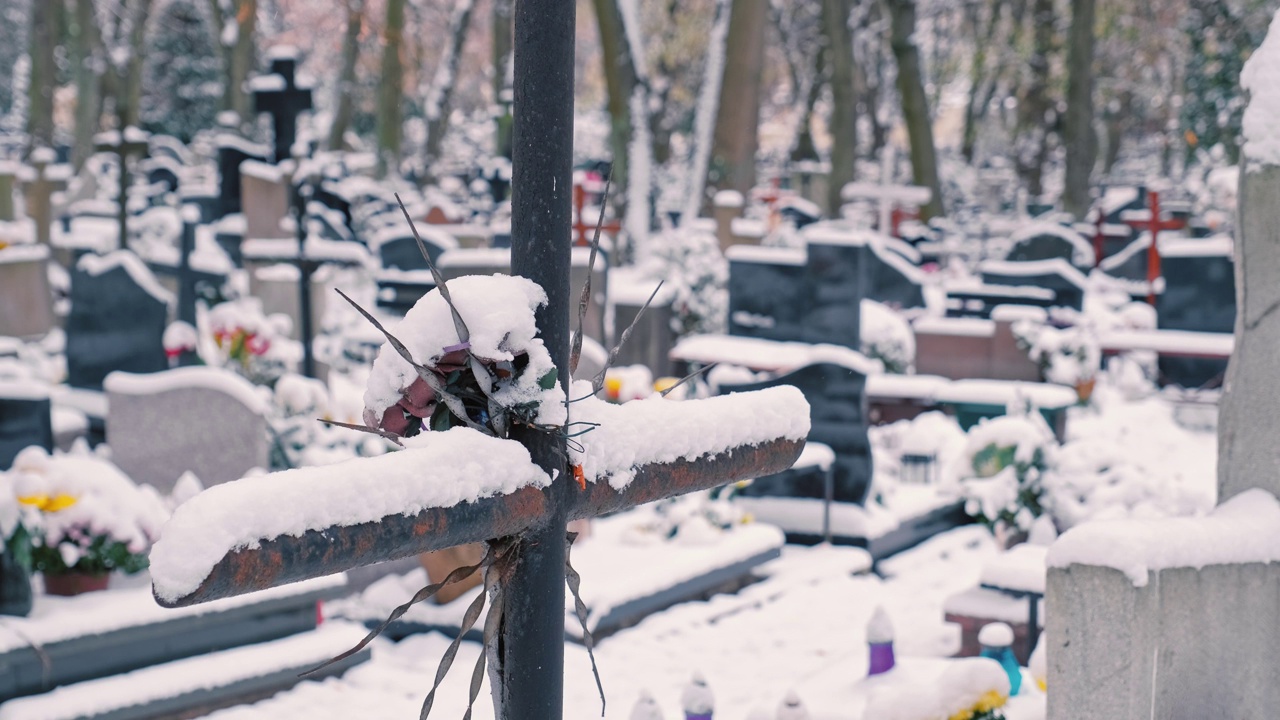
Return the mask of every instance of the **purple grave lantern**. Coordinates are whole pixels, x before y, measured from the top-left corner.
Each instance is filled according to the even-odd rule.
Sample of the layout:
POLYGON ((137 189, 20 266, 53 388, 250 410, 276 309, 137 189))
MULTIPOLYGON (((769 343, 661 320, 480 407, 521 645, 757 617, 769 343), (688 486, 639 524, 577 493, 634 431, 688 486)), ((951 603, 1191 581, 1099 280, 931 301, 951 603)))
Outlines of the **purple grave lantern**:
POLYGON ((877 606, 867 626, 867 638, 870 654, 868 676, 874 676, 890 671, 895 665, 895 658, 893 646, 894 634, 892 623, 882 606, 877 606))

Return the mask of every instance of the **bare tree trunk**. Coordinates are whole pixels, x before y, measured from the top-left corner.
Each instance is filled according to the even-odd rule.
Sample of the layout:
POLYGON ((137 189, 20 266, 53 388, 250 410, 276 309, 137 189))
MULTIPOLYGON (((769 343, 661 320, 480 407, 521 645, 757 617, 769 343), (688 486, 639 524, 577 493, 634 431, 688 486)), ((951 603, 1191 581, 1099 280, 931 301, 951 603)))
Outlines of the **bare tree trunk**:
POLYGON ((824 45, 813 53, 813 75, 804 98, 804 104, 797 134, 790 156, 792 161, 811 160, 818 160, 820 156, 812 135, 812 120, 817 103, 821 98, 826 82, 828 48, 824 45))
POLYGON ((403 46, 404 0, 387 0, 383 52, 378 90, 377 118, 378 175, 382 177, 397 167, 401 152, 403 72, 401 57, 403 46))
POLYGON ((509 96, 504 103, 503 95, 510 92, 509 85, 512 64, 513 0, 492 0, 492 31, 493 95, 495 103, 504 110, 497 116, 495 132, 495 155, 510 159, 512 155, 512 126, 511 104, 509 96))
POLYGON ((977 130, 978 123, 985 115, 987 105, 996 85, 996 78, 988 79, 988 49, 992 44, 996 29, 999 25, 1004 5, 1003 0, 993 0, 990 4, 990 13, 984 32, 981 36, 977 34, 980 28, 980 5, 974 5, 971 20, 975 40, 970 69, 970 86, 964 121, 962 153, 966 161, 972 164, 976 148, 977 130))
POLYGON ((441 60, 430 89, 426 105, 427 135, 423 168, 427 178, 434 178, 433 166, 440 157, 442 142, 448 130, 452 94, 456 85, 458 70, 474 5, 474 0, 459 0, 459 4, 455 9, 450 34, 450 45, 441 60))
POLYGON ((708 173, 708 185, 721 189, 733 189, 746 194, 755 183, 755 159, 758 143, 758 123, 764 53, 764 33, 768 7, 767 0, 732 0, 725 51, 725 64, 716 120, 711 164, 708 173))
POLYGON ((844 185, 854 180, 857 143, 855 76, 852 35, 849 24, 852 5, 851 0, 822 0, 822 25, 831 62, 832 111, 830 125, 832 137, 831 166, 828 183, 827 207, 834 210, 841 207, 841 191, 844 185))
POLYGON ((116 104, 119 128, 123 128, 137 125, 140 114, 140 103, 142 80, 143 48, 153 0, 139 0, 128 5, 128 10, 131 14, 131 22, 127 40, 128 58, 124 65, 116 104))
POLYGON ((1071 0, 1072 22, 1069 37, 1067 103, 1064 130, 1064 140, 1066 152, 1066 172, 1063 197, 1063 209, 1079 219, 1083 218, 1090 205, 1090 178, 1096 158, 1096 143, 1093 127, 1093 75, 1095 0, 1071 0))
POLYGON ((592 0, 597 20, 607 92, 607 109, 611 120, 610 135, 610 146, 612 158, 612 182, 619 187, 618 199, 625 198, 628 178, 629 144, 632 138, 634 120, 631 115, 631 101, 639 81, 635 63, 626 33, 624 22, 617 0, 592 0))
POLYGON ((73 36, 72 49, 73 74, 76 90, 75 126, 72 156, 74 167, 78 171, 94 151, 93 138, 100 128, 101 112, 101 75, 99 69, 103 64, 101 39, 98 35, 92 0, 75 0, 74 19, 72 25, 73 36))
POLYGON ((30 80, 28 88, 29 101, 27 123, 28 142, 27 153, 35 146, 53 147, 54 124, 53 115, 54 91, 56 87, 55 48, 55 26, 57 7, 55 3, 43 0, 33 0, 31 8, 31 26, 29 36, 30 80))
POLYGON ((344 138, 349 127, 354 110, 354 95, 357 88, 356 77, 356 68, 359 57, 359 37, 363 29, 364 13, 364 0, 344 0, 347 18, 342 51, 342 61, 337 88, 337 98, 335 113, 330 127, 326 145, 330 150, 341 150, 345 148, 344 138))
POLYGON ((897 83, 901 98, 903 115, 909 138, 914 184, 932 189, 932 199, 921 210, 923 219, 927 219, 944 214, 931 121, 923 84, 919 53, 912 37, 915 31, 916 11, 914 0, 886 0, 891 18, 891 47, 898 66, 897 83))
POLYGON ((1031 70, 1031 80, 1020 108, 1018 123, 1019 142, 1015 143, 1017 168, 1027 184, 1028 194, 1038 199, 1043 193, 1043 170, 1048 155, 1049 137, 1053 130, 1049 115, 1052 110, 1049 94, 1051 64, 1049 59, 1053 52, 1053 31, 1055 23, 1054 0, 1034 0, 1032 23, 1034 27, 1034 46, 1032 55, 1028 63, 1031 70))
POLYGON ((234 45, 231 49, 227 69, 227 84, 224 91, 224 105, 226 109, 235 112, 241 124, 246 123, 252 118, 250 98, 244 87, 256 64, 255 41, 258 0, 237 0, 236 11, 237 34, 234 45))

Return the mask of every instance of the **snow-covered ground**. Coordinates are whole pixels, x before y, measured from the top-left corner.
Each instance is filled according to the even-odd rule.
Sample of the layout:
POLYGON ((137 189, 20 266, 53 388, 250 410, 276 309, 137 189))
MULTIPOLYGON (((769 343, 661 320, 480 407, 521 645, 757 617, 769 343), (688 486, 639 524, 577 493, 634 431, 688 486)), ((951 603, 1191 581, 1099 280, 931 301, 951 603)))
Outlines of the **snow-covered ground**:
MULTIPOLYGON (((943 604, 947 597, 977 585, 984 564, 999 551, 988 529, 968 526, 940 535, 918 547, 881 562, 876 575, 853 575, 850 571, 866 561, 860 549, 786 546, 781 558, 763 566, 764 579, 734 595, 681 604, 601 641, 596 653, 608 701, 606 718, 627 718, 642 690, 651 693, 666 718, 681 717, 680 693, 694 671, 702 673, 716 696, 716 718, 771 717, 789 690, 795 690, 815 718, 860 720, 870 687, 863 681, 867 666, 866 626, 877 605, 885 607, 896 629, 896 649, 905 672, 930 673, 930 658, 947 657, 959 644, 958 629, 944 623, 943 604)), ((1206 513, 1215 500, 1213 411, 1198 411, 1208 422, 1198 429, 1185 422, 1185 411, 1167 394, 1131 400, 1103 383, 1091 407, 1071 410, 1068 441, 1082 442, 1108 454, 1119 454, 1145 480, 1136 484, 1170 502, 1180 497, 1184 513, 1206 513)), ((374 641, 373 660, 336 679, 308 683, 259 703, 224 710, 209 716, 221 720, 293 717, 409 717, 418 710, 449 640, 433 633, 396 642, 374 641)), ((575 644, 566 644, 566 718, 599 718, 600 706, 585 649, 575 644)), ((465 707, 467 684, 480 645, 465 642, 432 710, 435 717, 460 717, 465 707)), ((1043 718, 1045 701, 1033 682, 1023 682, 1023 690, 1005 709, 1010 720, 1043 718)), ((474 717, 493 717, 486 680, 474 717)), ((584 575, 584 591, 593 581, 584 575)))

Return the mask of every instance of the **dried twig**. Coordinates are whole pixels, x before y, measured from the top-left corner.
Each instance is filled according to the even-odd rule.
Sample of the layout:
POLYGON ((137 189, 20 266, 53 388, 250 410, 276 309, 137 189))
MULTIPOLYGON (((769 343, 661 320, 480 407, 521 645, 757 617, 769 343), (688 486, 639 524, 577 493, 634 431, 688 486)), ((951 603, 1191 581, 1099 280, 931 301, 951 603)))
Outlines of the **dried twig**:
POLYGON ((412 232, 442 297, 449 306, 460 343, 465 343, 469 341, 469 331, 452 299, 445 280, 431 259, 412 219, 398 193, 394 195, 405 218, 409 224, 412 232))
POLYGON ((703 366, 691 373, 690 373, 660 393, 661 397, 666 397, 670 393, 685 383, 708 371, 720 363, 717 361, 703 366))
POLYGON ((587 608, 580 595, 581 577, 572 566, 570 562, 570 551, 578 534, 574 532, 568 532, 566 540, 567 544, 565 561, 566 581, 575 603, 575 612, 582 626, 584 645, 587 649, 593 672, 602 703, 601 716, 605 715, 606 700, 600 676, 594 656, 594 641, 587 624, 587 608))
POLYGON ((594 264, 597 256, 603 223, 607 207, 612 176, 612 164, 607 177, 600 209, 593 236, 586 278, 580 298, 577 317, 577 327, 571 343, 570 364, 570 373, 575 372, 579 363, 584 333, 584 324, 586 311, 589 305, 594 264))
POLYGON ((367 433, 381 437, 390 441, 402 448, 404 447, 400 436, 380 428, 372 428, 362 425, 353 424, 321 418, 316 419, 324 424, 367 433))
POLYGON ((598 393, 603 386, 606 374, 615 361, 620 350, 627 341, 643 315, 664 284, 665 280, 660 281, 621 336, 618 342, 610 352, 605 366, 592 381, 593 393, 598 393))

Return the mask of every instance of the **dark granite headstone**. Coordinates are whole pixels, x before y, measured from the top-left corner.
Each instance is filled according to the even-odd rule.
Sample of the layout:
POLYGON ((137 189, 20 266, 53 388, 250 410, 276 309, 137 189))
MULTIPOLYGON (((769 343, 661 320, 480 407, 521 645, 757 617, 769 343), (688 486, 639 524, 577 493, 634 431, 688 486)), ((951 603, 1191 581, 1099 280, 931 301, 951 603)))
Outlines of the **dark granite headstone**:
MULTIPOLYGON (((1160 329, 1218 333, 1234 333, 1236 314, 1235 274, 1229 237, 1223 243, 1212 239, 1192 239, 1160 244, 1167 248, 1161 262, 1164 290, 1156 296, 1157 324, 1160 329)), ((1226 360, 1162 356, 1159 360, 1160 373, 1168 381, 1184 387, 1193 388, 1218 381, 1226 369, 1226 360)))
MULTIPOLYGON (((382 238, 376 247, 382 268, 393 268, 401 270, 428 270, 427 264, 411 231, 406 227, 403 234, 382 238)), ((433 263, 437 261, 440 255, 446 250, 451 248, 435 241, 430 234, 422 234, 422 240, 433 263)))
POLYGON ((263 147, 256 146, 230 134, 225 134, 218 138, 217 157, 219 176, 219 197, 218 218, 242 211, 240 164, 246 160, 256 160, 260 162, 266 162, 267 149, 263 147))
POLYGON ((806 303, 804 253, 799 251, 781 249, 752 248, 745 250, 731 249, 729 255, 729 333, 734 335, 784 341, 798 340, 802 335, 801 327, 803 308, 806 303))
POLYGON ((105 375, 117 370, 138 373, 158 372, 169 367, 162 343, 171 299, 145 265, 129 251, 118 251, 105 256, 89 255, 81 258, 72 276, 71 291, 71 308, 66 323, 66 353, 69 385, 80 388, 101 389, 105 375))
POLYGON ((1145 233, 1128 243, 1116 253, 1108 255, 1100 264, 1100 268, 1108 275, 1129 281, 1145 283, 1147 279, 1149 262, 1148 253, 1150 242, 1150 235, 1145 233))
MULTIPOLYGON (((723 393, 749 391, 784 385, 796 386, 803 393, 810 406, 811 427, 809 440, 826 444, 835 452, 834 477, 834 501, 861 504, 867 496, 872 476, 872 458, 867 431, 868 417, 865 390, 866 375, 856 370, 836 364, 820 363, 807 366, 765 382, 721 387, 723 393)), ((753 490, 754 484, 743 489, 743 495, 762 494, 822 498, 821 484, 803 481, 804 475, 794 474, 796 480, 787 487, 780 487, 778 482, 766 480, 753 490)))
POLYGON ((1082 309, 1086 278, 1066 261, 1061 259, 1027 262, 992 262, 981 264, 980 269, 983 282, 996 285, 1021 286, 1031 286, 1049 289, 1057 295, 1053 306, 1068 307, 1078 310, 1082 309))
POLYGON ((47 396, 41 397, 35 393, 23 392, 7 393, 6 388, 7 382, 0 382, 0 471, 8 470, 12 465, 14 457, 23 449, 29 446, 36 445, 52 452, 54 442, 51 421, 51 402, 47 396))
POLYGON ((1078 268, 1087 269, 1093 266, 1093 250, 1088 241, 1073 230, 1044 223, 1038 223, 1014 234, 1009 252, 1006 256, 1006 261, 1019 262, 1046 260, 1059 258, 1064 260, 1078 268))

